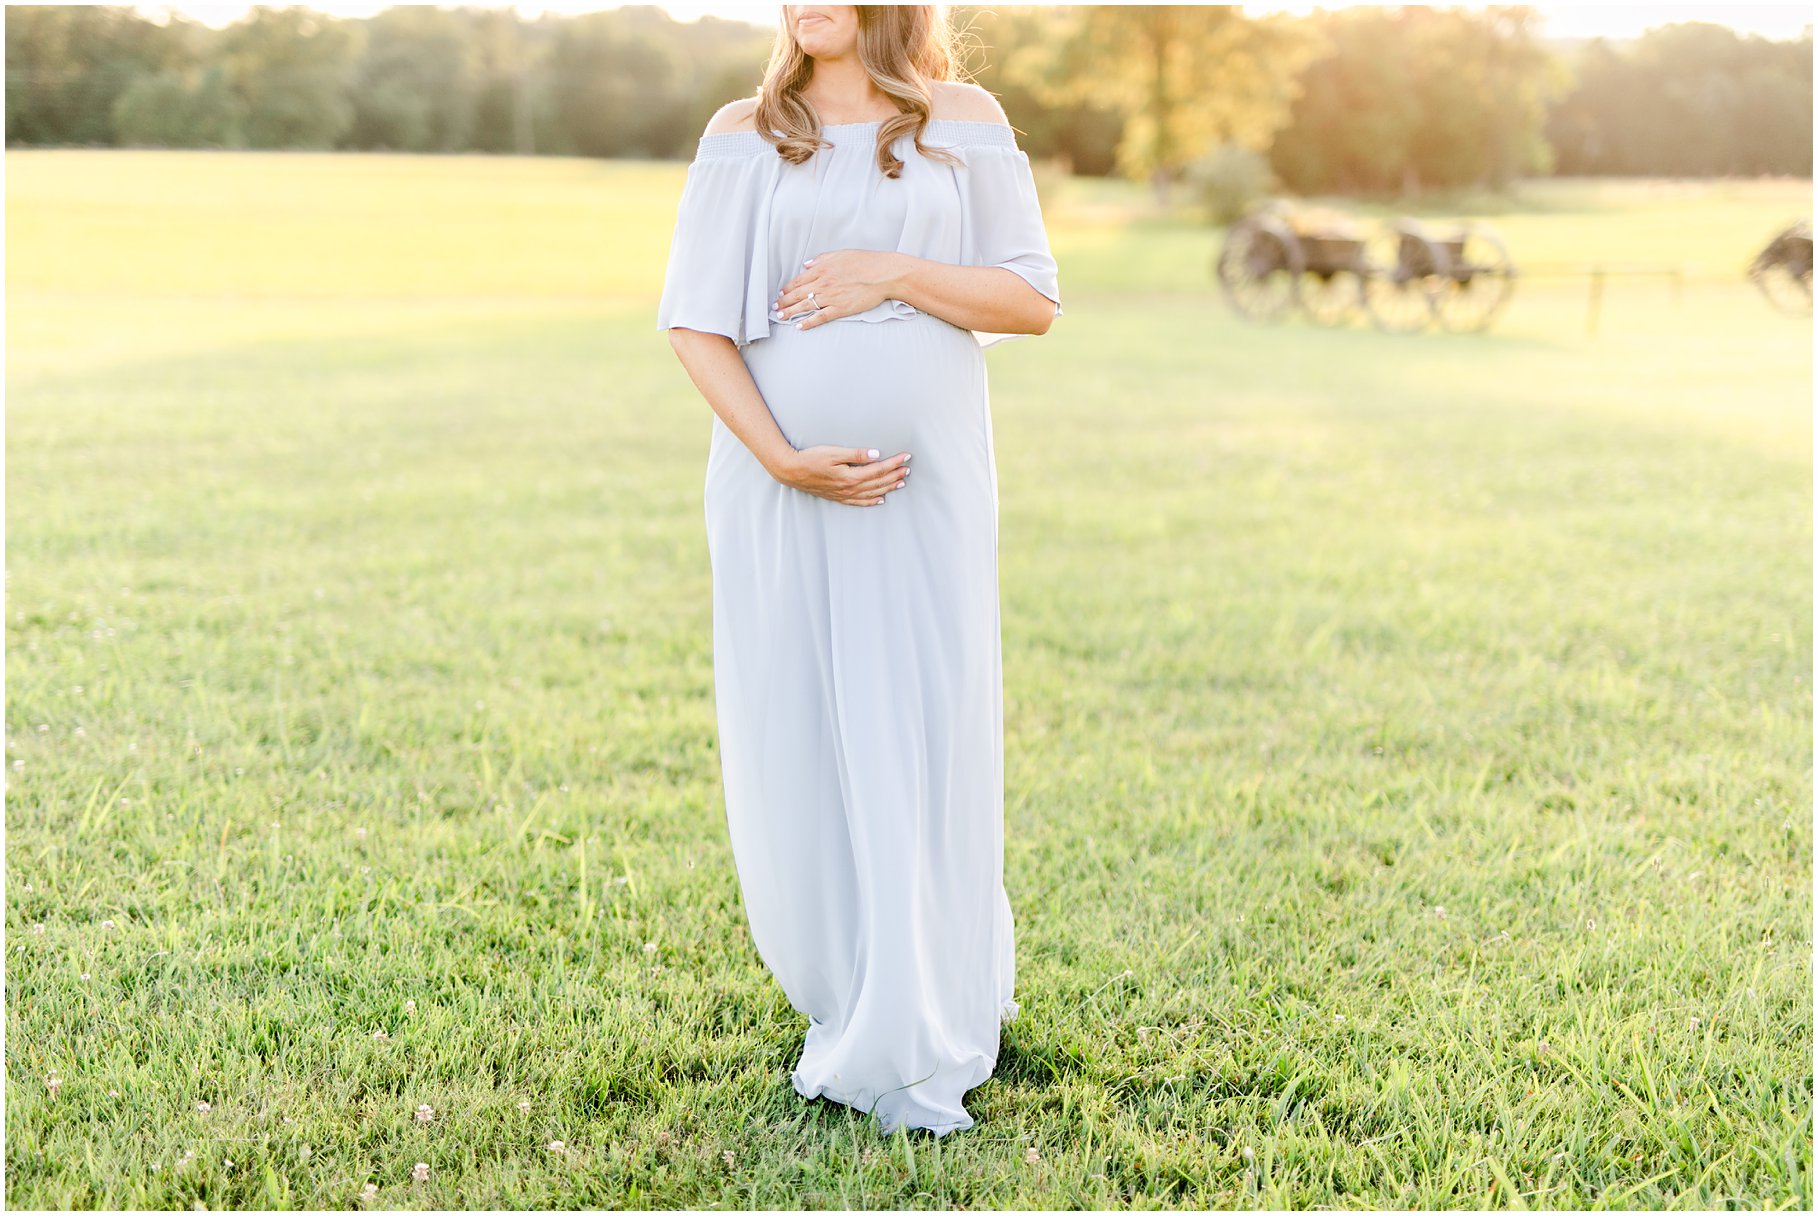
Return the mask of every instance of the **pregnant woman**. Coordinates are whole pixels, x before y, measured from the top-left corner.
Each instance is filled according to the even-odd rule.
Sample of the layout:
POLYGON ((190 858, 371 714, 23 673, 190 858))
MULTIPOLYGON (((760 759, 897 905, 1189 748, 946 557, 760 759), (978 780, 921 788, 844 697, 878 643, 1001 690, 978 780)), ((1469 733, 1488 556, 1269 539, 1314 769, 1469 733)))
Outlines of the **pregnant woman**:
POLYGON ((682 193, 657 322, 714 414, 703 495, 712 578, 714 681, 727 825, 754 947, 808 1027, 792 1086, 875 1115, 885 1134, 906 1126, 942 1134, 974 1125, 961 1099, 995 1068, 1001 1022, 1015 1016, 1013 915, 1003 883, 1003 750, 996 481, 984 348, 1007 338, 1044 333, 1060 311, 1057 281, 1029 165, 994 97, 954 78, 951 31, 933 6, 787 6, 761 90, 718 111, 702 135, 682 193))

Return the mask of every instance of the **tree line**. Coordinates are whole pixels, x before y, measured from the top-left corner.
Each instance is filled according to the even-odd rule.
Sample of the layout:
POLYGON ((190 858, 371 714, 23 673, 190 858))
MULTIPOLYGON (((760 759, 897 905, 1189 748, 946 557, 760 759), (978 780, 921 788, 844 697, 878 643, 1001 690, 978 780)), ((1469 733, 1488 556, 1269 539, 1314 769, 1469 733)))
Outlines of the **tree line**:
MULTIPOLYGON (((1812 35, 1780 42, 1705 23, 1668 24, 1629 42, 1548 43, 1533 8, 1363 7, 1303 15, 1248 16, 1237 6, 1051 6, 1047 9, 954 7, 971 75, 1003 100, 1031 157, 1056 157, 1087 176, 1116 173, 1151 182, 1162 196, 1176 183, 1246 165, 1300 192, 1404 193, 1429 188, 1504 185, 1517 176, 1553 174, 1810 174, 1812 170, 1812 35)), ((723 18, 679 23, 655 5, 525 19, 510 8, 397 6, 366 18, 335 18, 300 7, 261 7, 218 31, 179 16, 161 24, 125 6, 16 5, 6 18, 6 144, 370 150, 686 158, 711 112, 757 86, 773 33, 723 18)))

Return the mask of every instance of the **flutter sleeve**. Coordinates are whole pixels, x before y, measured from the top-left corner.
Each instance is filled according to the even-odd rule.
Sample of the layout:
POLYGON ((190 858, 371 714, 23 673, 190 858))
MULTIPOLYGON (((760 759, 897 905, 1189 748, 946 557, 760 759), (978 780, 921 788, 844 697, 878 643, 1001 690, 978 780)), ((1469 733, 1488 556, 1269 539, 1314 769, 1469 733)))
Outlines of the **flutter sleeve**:
MULTIPOLYGON (((959 172, 962 201, 962 246, 964 265, 1000 266, 1013 271, 1055 304, 1054 316, 1062 315, 1056 262, 1051 253, 1029 158, 1017 145, 1010 127, 992 123, 977 123, 959 153, 968 164, 959 172)), ((987 347, 1009 339, 1034 336, 973 331, 981 346, 987 347)))
POLYGON ((768 246, 769 212, 780 160, 773 147, 753 132, 704 133, 688 170, 679 205, 657 317, 657 329, 685 328, 722 334, 741 346, 770 335, 768 246))

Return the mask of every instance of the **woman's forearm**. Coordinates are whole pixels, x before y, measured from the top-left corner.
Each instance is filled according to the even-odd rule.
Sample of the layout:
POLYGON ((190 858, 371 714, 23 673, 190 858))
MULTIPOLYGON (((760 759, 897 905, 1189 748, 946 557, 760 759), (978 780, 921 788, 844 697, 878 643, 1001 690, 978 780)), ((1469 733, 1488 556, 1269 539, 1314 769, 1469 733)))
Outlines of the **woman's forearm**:
POLYGON ((1038 292, 1025 278, 1002 266, 962 266, 899 253, 894 255, 898 269, 889 282, 887 298, 897 299, 962 328, 993 333, 1044 334, 1055 316, 1055 303, 1038 292))
POLYGON ((677 327, 668 330, 671 345, 698 390, 725 425, 752 453, 772 475, 780 480, 798 452, 781 431, 732 340, 724 335, 677 327))

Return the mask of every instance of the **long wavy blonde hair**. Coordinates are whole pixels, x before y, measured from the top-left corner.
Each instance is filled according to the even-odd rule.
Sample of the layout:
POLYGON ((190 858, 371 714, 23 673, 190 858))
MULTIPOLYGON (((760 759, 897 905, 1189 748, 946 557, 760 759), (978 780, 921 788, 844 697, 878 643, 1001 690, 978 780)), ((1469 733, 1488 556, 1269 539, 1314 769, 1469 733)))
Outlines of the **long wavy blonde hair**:
MULTIPOLYGON (((924 147, 921 137, 932 110, 932 84, 966 78, 957 56, 958 42, 945 5, 858 5, 857 55, 876 86, 896 101, 900 112, 879 125, 876 150, 877 165, 886 177, 900 177, 904 161, 893 153, 893 144, 903 134, 913 132, 917 152, 955 164, 964 163, 945 149, 924 147)), ((828 142, 821 138, 819 120, 801 94, 812 76, 813 62, 796 41, 785 13, 781 18, 754 115, 757 132, 793 165, 803 163, 828 142)))

